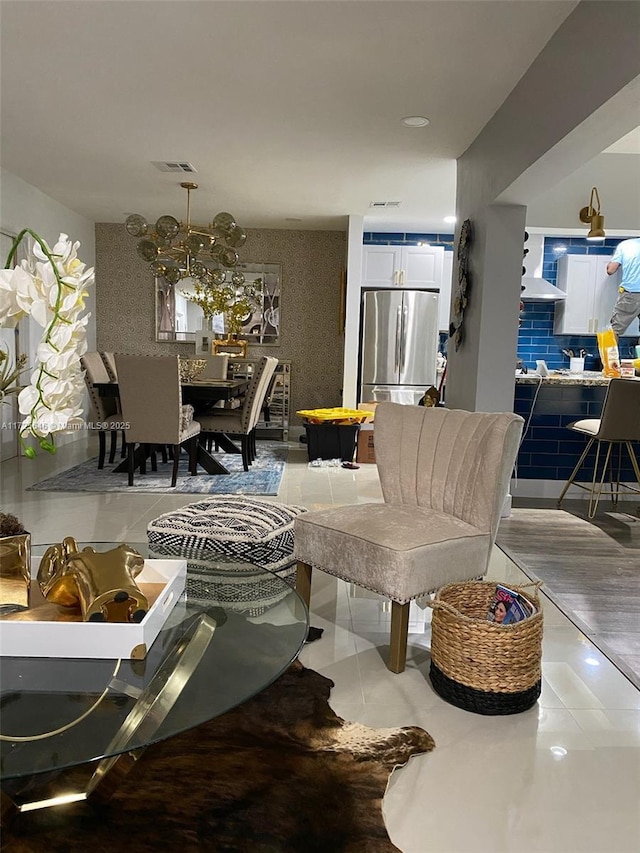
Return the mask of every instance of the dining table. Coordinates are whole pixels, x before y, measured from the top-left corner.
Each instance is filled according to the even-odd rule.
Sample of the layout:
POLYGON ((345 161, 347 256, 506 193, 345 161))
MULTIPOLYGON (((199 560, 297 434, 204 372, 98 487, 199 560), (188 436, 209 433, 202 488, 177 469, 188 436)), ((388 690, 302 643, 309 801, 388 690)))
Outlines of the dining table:
MULTIPOLYGON (((230 400, 243 394, 249 385, 249 378, 240 379, 214 379, 192 380, 181 382, 183 404, 189 403, 199 407, 212 406, 217 402, 230 400)), ((199 441, 197 453, 197 463, 209 474, 230 474, 229 470, 208 451, 204 443, 199 441)), ((117 397, 119 393, 118 382, 94 383, 93 387, 100 396, 117 397)), ((242 450, 222 433, 216 433, 216 440, 219 447, 227 453, 240 454, 242 450)), ((124 473, 129 469, 126 457, 114 468, 112 473, 124 473)), ((136 468, 140 467, 147 457, 139 447, 136 451, 136 468)))

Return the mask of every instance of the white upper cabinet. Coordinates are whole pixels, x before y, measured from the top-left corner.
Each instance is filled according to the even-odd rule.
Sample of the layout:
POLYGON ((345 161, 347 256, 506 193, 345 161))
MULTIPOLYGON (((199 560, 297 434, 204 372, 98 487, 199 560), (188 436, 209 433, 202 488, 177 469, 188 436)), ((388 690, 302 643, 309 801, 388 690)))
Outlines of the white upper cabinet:
POLYGON ((368 245, 363 247, 363 270, 362 287, 415 287, 440 289, 442 280, 444 250, 442 246, 374 246, 368 245))
MULTIPOLYGON (((555 309, 554 332, 558 334, 595 334, 609 326, 613 307, 617 297, 620 280, 620 271, 612 276, 607 276, 606 269, 609 257, 568 254, 561 257, 558 262, 557 286, 567 294, 566 300, 556 302, 555 309)), ((639 333, 639 324, 637 318, 631 325, 625 334, 636 337, 639 333)))

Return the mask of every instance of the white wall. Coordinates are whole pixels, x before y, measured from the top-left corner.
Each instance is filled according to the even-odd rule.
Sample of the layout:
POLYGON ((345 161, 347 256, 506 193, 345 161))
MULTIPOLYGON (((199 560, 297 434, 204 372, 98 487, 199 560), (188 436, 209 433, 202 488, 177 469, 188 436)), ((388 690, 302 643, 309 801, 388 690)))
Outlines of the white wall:
MULTIPOLYGON (((589 203, 590 191, 593 186, 598 188, 601 201, 601 211, 605 217, 605 231, 613 237, 618 230, 631 231, 640 229, 640 154, 601 154, 552 186, 548 191, 529 202, 527 212, 527 226, 543 228, 578 228, 585 237, 589 226, 579 222, 578 211, 589 203)), ((637 119, 640 123, 640 103, 637 119)))
POLYGON ((344 359, 343 376, 343 406, 355 409, 357 397, 358 356, 363 247, 364 217, 356 215, 349 216, 347 248, 347 281, 346 286, 344 359))
MULTIPOLYGON (((17 235, 24 227, 30 228, 51 245, 56 241, 60 233, 66 233, 74 241, 80 241, 79 258, 89 267, 95 266, 95 227, 93 222, 69 209, 10 172, 0 168, 0 230, 9 234, 17 235)), ((31 364, 43 330, 32 321, 23 320, 20 325, 20 349, 28 354, 31 364)), ((86 304, 91 315, 87 329, 88 346, 91 351, 96 348, 95 301, 95 287, 92 287, 86 304)), ((79 435, 75 432, 70 436, 56 436, 56 443, 63 444, 79 435)), ((7 260, 3 256, 2 266, 7 260)))

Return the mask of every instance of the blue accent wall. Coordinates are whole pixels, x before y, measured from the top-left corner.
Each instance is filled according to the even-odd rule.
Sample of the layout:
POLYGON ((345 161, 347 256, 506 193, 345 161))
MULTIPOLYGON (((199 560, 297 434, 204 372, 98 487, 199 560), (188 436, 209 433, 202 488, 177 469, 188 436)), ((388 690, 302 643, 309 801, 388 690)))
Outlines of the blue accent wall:
MULTIPOLYGON (((539 479, 565 481, 569 478, 587 443, 587 437, 567 429, 568 424, 584 418, 596 418, 600 416, 607 386, 564 385, 553 385, 540 381, 539 384, 516 382, 514 411, 525 419, 525 428, 517 459, 516 472, 519 479, 539 479)), ((593 445, 577 478, 578 482, 591 482, 597 448, 593 445)), ((621 458, 621 481, 628 483, 635 483, 634 472, 625 448, 621 458)), ((636 457, 640 452, 640 443, 634 442, 636 457)), ((599 460, 602 467, 604 456, 599 460)), ((605 487, 603 497, 608 492, 605 487)))

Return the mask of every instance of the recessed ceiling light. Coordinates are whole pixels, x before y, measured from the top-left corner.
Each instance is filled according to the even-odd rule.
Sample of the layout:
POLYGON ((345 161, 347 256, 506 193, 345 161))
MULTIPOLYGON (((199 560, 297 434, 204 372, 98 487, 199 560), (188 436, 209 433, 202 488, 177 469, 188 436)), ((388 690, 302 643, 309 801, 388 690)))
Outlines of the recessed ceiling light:
POLYGON ((445 217, 444 218, 444 222, 447 223, 455 223, 456 221, 456 216, 447 216, 445 217))
POLYGON ((407 116, 402 119, 403 124, 408 127, 421 127, 425 126, 429 124, 429 119, 423 116, 407 116))
POLYGON ((285 221, 292 222, 300 222, 304 221, 300 218, 292 217, 289 217, 285 218, 285 221))

